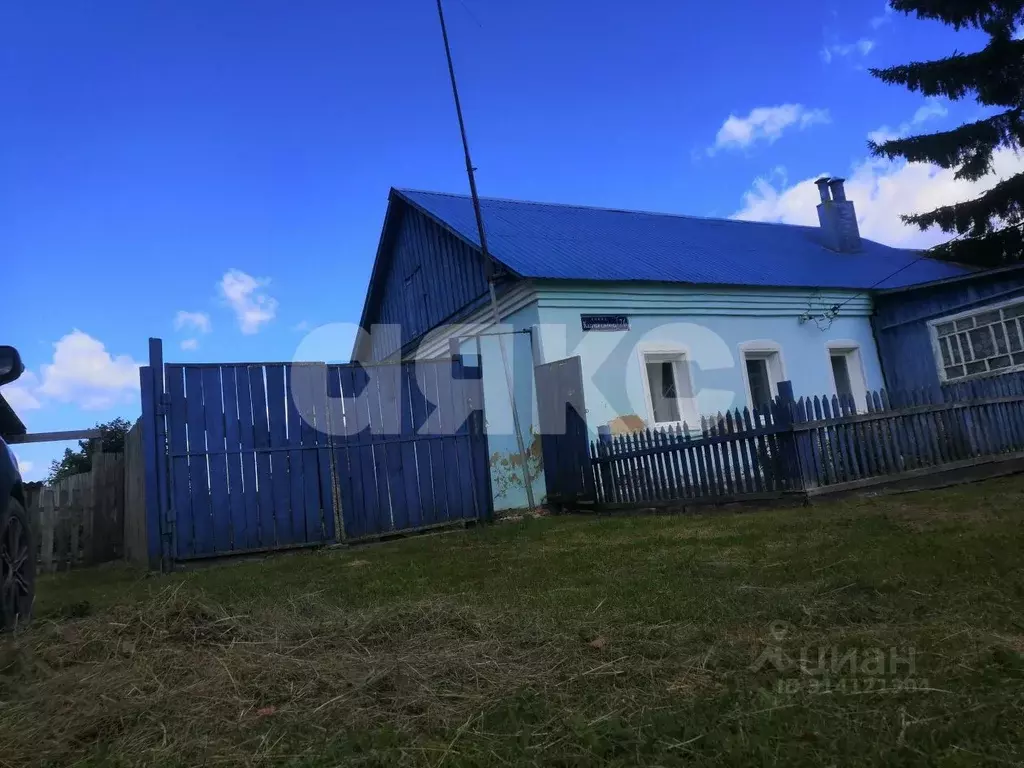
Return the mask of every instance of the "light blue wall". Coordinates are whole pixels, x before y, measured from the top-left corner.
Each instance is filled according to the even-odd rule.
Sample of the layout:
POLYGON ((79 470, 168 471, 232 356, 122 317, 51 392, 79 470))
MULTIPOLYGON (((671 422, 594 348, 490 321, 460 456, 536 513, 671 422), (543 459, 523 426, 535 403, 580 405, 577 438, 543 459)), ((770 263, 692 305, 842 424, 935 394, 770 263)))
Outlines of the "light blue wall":
MULTIPOLYGON (((682 345, 687 349, 698 410, 705 415, 748 404, 740 345, 752 341, 774 341, 781 348, 785 377, 793 382, 796 395, 833 394, 834 388, 827 348, 828 342, 852 342, 860 348, 865 382, 869 390, 884 386, 870 323, 871 299, 851 293, 790 290, 699 289, 680 286, 601 286, 537 283, 535 301, 503 317, 504 330, 533 329, 533 334, 504 335, 514 382, 515 397, 529 454, 528 459, 536 503, 543 503, 546 490, 542 470, 533 366, 536 359, 547 362, 578 354, 582 361, 588 425, 593 432, 617 416, 636 415, 649 422, 639 351, 641 345, 682 345), (626 314, 631 319, 629 332, 582 332, 580 314, 626 314), (819 315, 835 304, 843 304, 836 319, 798 322, 801 314, 819 315)), ((498 512, 527 507, 498 339, 494 335, 462 340, 463 355, 481 353, 494 506, 498 512)))
POLYGON ((602 286, 600 290, 584 286, 569 288, 559 286, 540 290, 538 304, 540 325, 539 338, 545 362, 578 354, 582 360, 588 424, 592 430, 619 416, 636 415, 649 424, 650 416, 644 389, 640 348, 680 345, 687 351, 698 412, 703 415, 749 405, 740 347, 744 342, 771 341, 780 346, 785 378, 792 381, 796 396, 835 393, 827 345, 831 342, 851 342, 859 347, 867 389, 881 388, 883 382, 869 317, 871 300, 850 293, 789 290, 712 290, 683 287, 602 286), (581 331, 580 313, 629 315, 631 328, 625 332, 581 331), (829 307, 845 302, 835 319, 799 322, 801 313, 821 314, 829 307))

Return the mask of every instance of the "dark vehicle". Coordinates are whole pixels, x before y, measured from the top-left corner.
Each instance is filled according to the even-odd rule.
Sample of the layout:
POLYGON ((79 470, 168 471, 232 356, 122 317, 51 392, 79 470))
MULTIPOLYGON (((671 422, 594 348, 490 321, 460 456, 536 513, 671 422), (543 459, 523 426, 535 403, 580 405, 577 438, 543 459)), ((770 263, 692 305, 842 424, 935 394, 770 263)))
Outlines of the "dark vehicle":
MULTIPOLYGON (((35 594, 35 549, 31 529, 24 505, 24 490, 17 460, 3 437, 25 430, 4 399, 0 395, 0 631, 14 629, 29 622, 35 594), (16 425, 12 431, 11 424, 16 425)), ((0 345, 0 386, 18 379, 24 370, 20 355, 14 347, 0 345)))

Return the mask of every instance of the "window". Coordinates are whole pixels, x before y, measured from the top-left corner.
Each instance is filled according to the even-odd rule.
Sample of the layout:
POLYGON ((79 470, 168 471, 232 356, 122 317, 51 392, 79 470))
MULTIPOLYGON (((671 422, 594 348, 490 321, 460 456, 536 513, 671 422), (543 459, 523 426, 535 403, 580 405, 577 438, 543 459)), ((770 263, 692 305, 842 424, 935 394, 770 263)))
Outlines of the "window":
POLYGON ((832 353, 830 357, 836 393, 841 398, 853 397, 847 355, 840 353, 832 353))
POLYGON ((1024 369, 1024 301, 1019 299, 1012 302, 992 306, 969 313, 954 316, 930 323, 935 347, 936 360, 942 381, 952 381, 976 375, 1024 369))
POLYGON ((780 348, 772 342, 748 342, 741 346, 749 404, 756 409, 767 407, 778 393, 778 383, 784 378, 780 348))
POLYGON ((756 408, 761 408, 770 404, 773 399, 771 381, 768 369, 768 362, 766 358, 759 357, 757 358, 747 358, 746 363, 746 370, 750 391, 750 398, 752 405, 756 408))
POLYGON ((830 342, 827 346, 835 393, 843 401, 847 402, 851 399, 858 410, 867 409, 867 388, 861 358, 860 348, 852 342, 830 342))
POLYGON ((686 401, 692 397, 687 363, 684 353, 643 353, 643 360, 652 419, 655 424, 675 423, 686 419, 686 401))

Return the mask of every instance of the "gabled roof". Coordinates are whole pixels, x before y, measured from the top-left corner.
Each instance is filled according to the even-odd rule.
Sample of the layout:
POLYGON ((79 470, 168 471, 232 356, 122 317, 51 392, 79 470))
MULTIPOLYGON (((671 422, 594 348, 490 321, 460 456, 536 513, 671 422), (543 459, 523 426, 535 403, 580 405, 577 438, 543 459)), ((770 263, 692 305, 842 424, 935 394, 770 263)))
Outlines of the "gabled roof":
MULTIPOLYGON (((861 252, 840 254, 823 246, 818 227, 755 222, 485 198, 480 199, 489 248, 493 257, 514 273, 526 278, 608 281, 642 281, 760 286, 867 289, 893 288, 968 274, 965 268, 923 257, 920 251, 895 248, 864 239, 861 252)), ((472 202, 469 196, 410 190, 392 191, 473 245, 479 247, 472 202)))

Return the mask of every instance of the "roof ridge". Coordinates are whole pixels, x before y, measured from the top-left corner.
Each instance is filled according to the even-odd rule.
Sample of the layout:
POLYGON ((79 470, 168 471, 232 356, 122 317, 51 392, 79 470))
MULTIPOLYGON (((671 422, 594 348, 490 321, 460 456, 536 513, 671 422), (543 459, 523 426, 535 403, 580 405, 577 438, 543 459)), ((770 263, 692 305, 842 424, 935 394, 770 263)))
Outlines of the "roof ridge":
MULTIPOLYGON (((481 201, 512 203, 526 205, 545 206, 628 214, 636 214, 677 218, 695 219, 705 221, 737 222, 757 224, 772 224, 772 222, 747 221, 720 217, 700 216, 693 214, 645 210, 560 202, 552 202, 488 196, 478 196, 481 201)), ((465 194, 406 188, 397 188, 398 192, 425 194, 471 200, 471 195, 465 194)), ((809 228, 805 225, 781 224, 788 227, 809 228)))
MULTIPOLYGON (((805 231, 817 231, 819 227, 812 225, 804 225, 781 222, 759 221, 712 216, 702 216, 691 214, 598 206, 559 202, 548 202, 499 197, 479 196, 481 201, 550 207, 556 207, 579 210, 588 210, 633 215, 640 215, 732 224, 758 225, 772 227, 785 227, 805 231)), ((472 197, 467 194, 408 188, 395 188, 400 193, 422 194, 468 200, 472 197)), ((904 248, 893 246, 866 238, 861 239, 886 248, 909 253, 920 253, 920 249, 904 248)))

